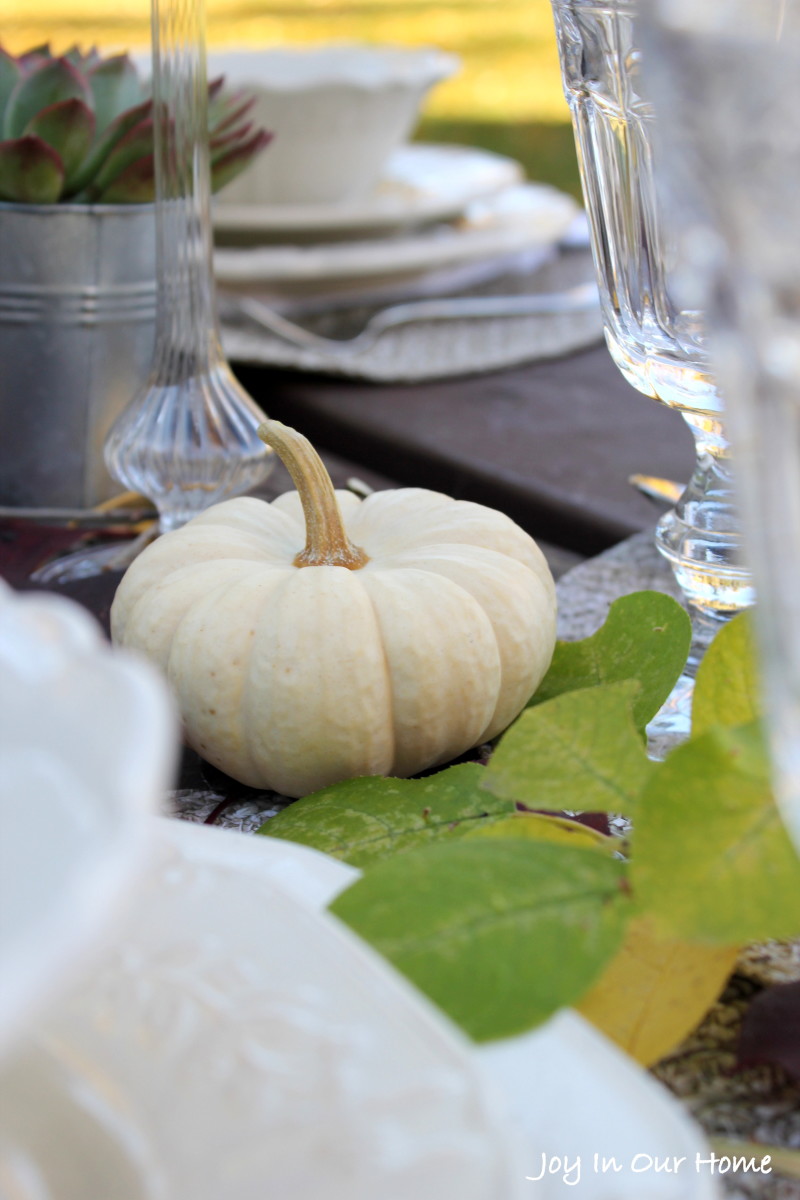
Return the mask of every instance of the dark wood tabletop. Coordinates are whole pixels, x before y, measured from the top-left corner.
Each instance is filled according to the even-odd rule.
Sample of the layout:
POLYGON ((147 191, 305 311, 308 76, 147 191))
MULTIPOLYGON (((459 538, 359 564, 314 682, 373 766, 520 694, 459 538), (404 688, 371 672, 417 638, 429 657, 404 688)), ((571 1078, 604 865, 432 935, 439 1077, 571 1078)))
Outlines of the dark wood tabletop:
MULTIPOLYGON (((642 396, 625 383, 601 345, 576 355, 467 378, 411 385, 381 385, 239 365, 236 372, 265 411, 305 432, 319 448, 338 487, 355 475, 371 487, 423 486, 502 509, 542 543, 556 575, 582 558, 598 552, 653 523, 660 510, 628 484, 628 477, 635 472, 687 481, 694 461, 692 438, 678 414, 642 396)), ((77 546, 87 537, 78 530, 7 521, 0 523, 0 574, 16 586, 25 586, 31 572, 49 558, 77 546)), ((98 585, 86 581, 63 589, 105 614, 107 603, 98 601, 98 585)), ((269 499, 292 486, 287 473, 278 465, 261 491, 269 499)), ((116 581, 111 574, 101 586, 109 601, 116 581)))
POLYGON ((633 390, 622 378, 603 345, 580 353, 485 375, 414 385, 381 385, 241 366, 236 371, 252 395, 271 416, 296 426, 320 446, 405 485, 424 486, 502 509, 537 538, 581 555, 592 555, 653 523, 660 511, 627 483, 631 473, 642 473, 687 482, 694 464, 693 440, 680 415, 633 390))

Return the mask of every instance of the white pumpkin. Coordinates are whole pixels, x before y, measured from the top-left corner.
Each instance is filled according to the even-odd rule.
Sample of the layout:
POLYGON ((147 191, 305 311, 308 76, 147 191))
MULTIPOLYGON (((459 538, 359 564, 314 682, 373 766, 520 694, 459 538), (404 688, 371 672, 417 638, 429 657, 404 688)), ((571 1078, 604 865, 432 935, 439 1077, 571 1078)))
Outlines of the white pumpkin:
POLYGON ((110 614, 114 641, 143 652, 165 672, 178 698, 188 743, 205 759, 243 783, 297 797, 344 779, 371 774, 407 776, 449 760, 501 732, 519 714, 549 666, 555 642, 555 588, 547 563, 533 539, 505 515, 483 506, 415 488, 376 492, 362 501, 349 492, 335 492, 322 462, 305 437, 272 420, 258 431, 283 459, 298 489, 270 503, 251 498, 232 499, 212 507, 180 529, 163 535, 136 559, 121 582, 110 614))

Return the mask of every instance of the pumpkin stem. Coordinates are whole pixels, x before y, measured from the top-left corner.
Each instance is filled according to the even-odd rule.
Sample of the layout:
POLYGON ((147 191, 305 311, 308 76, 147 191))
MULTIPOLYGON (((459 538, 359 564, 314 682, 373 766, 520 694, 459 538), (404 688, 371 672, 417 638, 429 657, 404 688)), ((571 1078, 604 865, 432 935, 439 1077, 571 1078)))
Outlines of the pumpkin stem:
POLYGON ((269 419, 258 427, 258 436, 275 451, 289 473, 300 496, 306 525, 306 547, 295 557, 294 564, 299 567, 318 565, 335 565, 357 570, 369 561, 367 554, 351 542, 347 535, 330 476, 319 455, 306 437, 282 423, 269 419))

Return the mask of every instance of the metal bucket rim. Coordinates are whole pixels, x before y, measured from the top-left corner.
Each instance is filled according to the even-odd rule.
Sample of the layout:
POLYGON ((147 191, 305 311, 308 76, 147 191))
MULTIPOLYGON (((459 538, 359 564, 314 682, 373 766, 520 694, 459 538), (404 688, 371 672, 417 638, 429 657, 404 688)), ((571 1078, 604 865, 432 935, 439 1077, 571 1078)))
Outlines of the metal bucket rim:
POLYGON ((92 215, 135 214, 154 210, 155 205, 151 202, 120 204, 88 204, 66 203, 34 204, 0 201, 0 213, 11 212, 18 212, 30 215, 56 215, 62 213, 86 214, 92 215))

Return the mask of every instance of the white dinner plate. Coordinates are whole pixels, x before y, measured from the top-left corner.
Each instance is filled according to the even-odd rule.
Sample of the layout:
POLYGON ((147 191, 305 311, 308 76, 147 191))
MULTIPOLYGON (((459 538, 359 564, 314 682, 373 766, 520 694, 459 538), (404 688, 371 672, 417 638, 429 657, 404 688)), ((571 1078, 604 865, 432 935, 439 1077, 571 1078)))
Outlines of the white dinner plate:
POLYGON ((522 184, 506 189, 490 199, 472 203, 462 220, 396 237, 306 245, 285 245, 217 249, 214 256, 216 278, 230 289, 251 290, 255 287, 266 288, 270 293, 293 296, 313 294, 317 292, 392 285, 434 272, 500 260, 553 245, 569 228, 580 210, 573 198, 548 185, 522 184))
POLYGON ((226 201, 224 189, 214 203, 212 217, 214 230, 220 235, 252 238, 286 235, 325 236, 363 236, 457 217, 473 200, 489 196, 523 179, 524 172, 520 164, 509 158, 487 151, 463 146, 416 143, 401 147, 392 154, 376 189, 363 199, 336 204, 310 205, 243 204, 226 201))
POLYGON ((464 1037, 350 931, 318 908, 355 877, 353 870, 303 847, 171 821, 162 823, 161 856, 109 951, 79 988, 72 991, 0 1074, 0 1195, 31 1200, 354 1200, 436 1200, 452 1195, 462 1200, 517 1200, 523 1193, 500 1117, 464 1037))
POLYGON ((108 936, 119 909, 145 867, 152 812, 156 811, 171 776, 178 732, 165 687, 150 665, 109 647, 97 623, 77 604, 61 596, 11 592, 0 579, 0 1051, 4 1053, 108 936))
MULTIPOLYGON (((116 947, 0 1071, 0 1197, 11 1200, 282 1200, 524 1200, 545 1158, 582 1159, 581 1195, 588 1200, 713 1200, 716 1180, 692 1169, 695 1154, 706 1151, 702 1136, 678 1102, 574 1013, 562 1012, 536 1031, 475 1050, 443 1016, 324 908, 359 872, 303 846, 179 822, 159 821, 159 860, 141 890, 134 911, 117 930, 116 947), (687 1168, 679 1175, 622 1169, 620 1174, 596 1174, 591 1166, 596 1151, 630 1165, 636 1155, 680 1155, 687 1168)), ((543 1200, 574 1196, 573 1176, 547 1172, 534 1189, 543 1200)))

